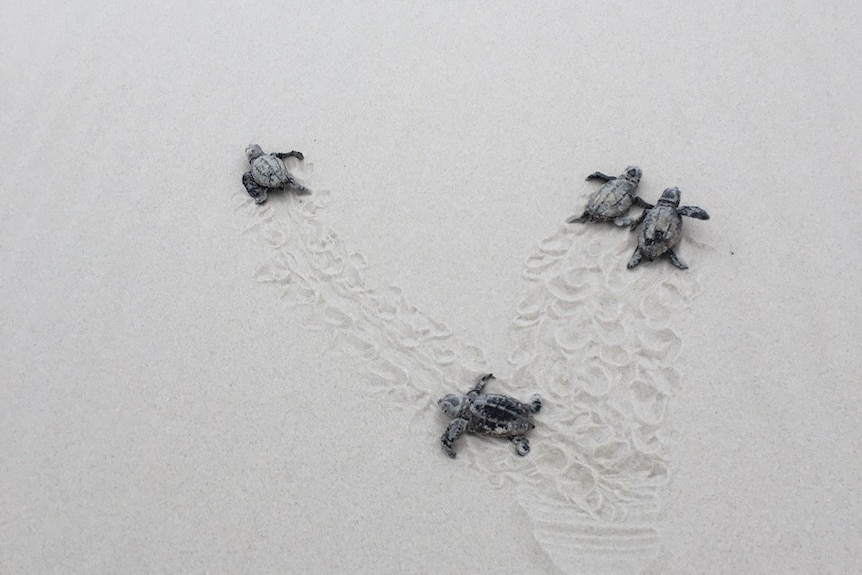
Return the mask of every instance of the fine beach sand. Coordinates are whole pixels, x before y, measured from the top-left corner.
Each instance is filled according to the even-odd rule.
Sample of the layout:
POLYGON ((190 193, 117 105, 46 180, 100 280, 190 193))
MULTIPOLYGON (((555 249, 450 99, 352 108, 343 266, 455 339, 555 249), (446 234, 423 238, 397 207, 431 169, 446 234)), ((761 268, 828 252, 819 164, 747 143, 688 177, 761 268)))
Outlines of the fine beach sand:
POLYGON ((862 118, 858 4, 804 1, 770 8, 743 2, 660 7, 590 3, 445 5, 202 3, 195 7, 42 3, 0 7, 0 194, 0 573, 854 573, 862 569, 862 311, 862 242, 858 233, 862 118), (630 163, 644 168, 639 194, 652 203, 666 186, 680 186, 683 204, 705 208, 710 221, 687 219, 678 253, 691 269, 681 272, 664 259, 626 270, 637 236, 610 225, 566 225, 600 184, 583 179, 596 170, 618 175, 630 163), (469 436, 459 439, 455 461, 442 454, 438 439, 448 422, 434 402, 488 372, 497 375, 488 391, 545 398, 527 457, 519 458, 508 442, 469 436), (286 162, 313 194, 275 193, 256 206, 240 185, 250 142, 270 151, 301 150, 306 160, 286 162))

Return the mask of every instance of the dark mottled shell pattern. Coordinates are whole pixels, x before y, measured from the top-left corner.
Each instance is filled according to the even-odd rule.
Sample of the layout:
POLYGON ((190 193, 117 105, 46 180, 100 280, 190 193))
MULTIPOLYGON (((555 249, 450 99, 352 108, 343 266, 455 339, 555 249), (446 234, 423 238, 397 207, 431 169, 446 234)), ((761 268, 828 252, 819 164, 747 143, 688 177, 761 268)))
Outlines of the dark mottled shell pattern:
POLYGON ((648 211, 643 222, 643 229, 638 240, 639 247, 646 259, 653 260, 678 244, 681 238, 682 219, 677 210, 676 206, 661 203, 648 211))
POLYGON ((478 395, 470 404, 468 413, 463 416, 468 420, 468 431, 479 433, 495 437, 509 437, 523 434, 535 427, 532 421, 532 409, 527 405, 507 396, 494 394, 478 395))
POLYGON ((268 188, 277 188, 282 186, 288 181, 289 175, 285 166, 281 159, 272 154, 266 154, 254 159, 251 163, 251 170, 253 178, 258 184, 268 188))
POLYGON ((632 196, 638 184, 627 179, 617 178, 606 183, 589 196, 588 203, 586 210, 594 219, 601 219, 608 220, 613 219, 626 213, 633 203, 632 196))

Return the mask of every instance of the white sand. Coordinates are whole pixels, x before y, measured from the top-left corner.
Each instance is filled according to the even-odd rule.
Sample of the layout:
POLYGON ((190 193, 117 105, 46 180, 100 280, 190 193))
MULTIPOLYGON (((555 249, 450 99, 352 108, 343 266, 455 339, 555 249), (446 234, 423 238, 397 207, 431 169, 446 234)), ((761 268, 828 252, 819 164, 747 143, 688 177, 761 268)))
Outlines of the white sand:
POLYGON ((862 352, 862 242, 859 237, 862 141, 859 3, 805 1, 766 9, 744 2, 661 7, 560 2, 556 7, 338 5, 176 6, 4 5, 0 10, 0 194, 0 573, 847 573, 862 566, 862 352), (664 260, 625 270, 636 237, 608 226, 560 226, 597 186, 582 179, 593 170, 617 173, 632 162, 644 167, 640 194, 652 201, 670 184, 713 216, 707 223, 688 219, 679 253, 692 267, 681 273, 664 260), (508 443, 471 437, 459 441, 456 461, 444 457, 436 440, 448 422, 432 402, 487 369, 499 375, 496 389, 525 398, 537 391, 547 398, 528 458, 517 458, 508 443), (264 207, 254 206, 241 188, 245 146, 253 141, 272 151, 302 150, 307 161, 294 169, 316 193, 303 200, 276 193, 264 207))

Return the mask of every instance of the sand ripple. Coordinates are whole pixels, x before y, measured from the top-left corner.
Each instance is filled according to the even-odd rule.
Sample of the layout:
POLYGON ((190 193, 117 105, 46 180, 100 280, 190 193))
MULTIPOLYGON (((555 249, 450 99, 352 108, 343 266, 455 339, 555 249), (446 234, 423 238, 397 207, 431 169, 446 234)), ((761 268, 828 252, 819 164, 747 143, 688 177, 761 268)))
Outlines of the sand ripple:
POLYGON ((673 365, 683 345, 673 326, 700 290, 696 270, 683 273, 661 262, 631 271, 625 268, 633 237, 609 226, 563 226, 529 258, 523 275, 529 283, 511 326, 513 382, 528 383, 550 398, 539 419, 530 457, 516 462, 505 453, 480 465, 492 472, 511 469, 511 478, 518 486, 519 500, 535 525, 534 536, 562 572, 636 573, 646 570, 662 552, 657 527, 662 512, 662 492, 667 483, 668 444, 673 436, 666 421, 670 398, 679 390, 681 377, 673 365))
MULTIPOLYGON (((276 286, 283 301, 303 310, 306 328, 324 330, 332 334, 332 345, 367 362, 367 373, 360 375, 368 385, 364 389, 370 394, 388 399, 402 407, 427 409, 431 399, 453 390, 461 389, 479 373, 490 371, 481 347, 460 341, 448 326, 427 316, 406 300, 401 289, 396 286, 370 287, 361 273, 368 265, 365 255, 348 249, 336 232, 323 224, 318 216, 330 198, 327 190, 316 190, 310 196, 278 195, 262 206, 257 205, 240 190, 233 199, 236 210, 244 214, 249 222, 243 233, 262 240, 270 250, 270 255, 253 274, 256 281, 276 286)), ((429 430, 428 442, 436 448, 436 440, 440 430, 429 430)), ((300 174, 305 166, 295 163, 292 168, 300 174)))

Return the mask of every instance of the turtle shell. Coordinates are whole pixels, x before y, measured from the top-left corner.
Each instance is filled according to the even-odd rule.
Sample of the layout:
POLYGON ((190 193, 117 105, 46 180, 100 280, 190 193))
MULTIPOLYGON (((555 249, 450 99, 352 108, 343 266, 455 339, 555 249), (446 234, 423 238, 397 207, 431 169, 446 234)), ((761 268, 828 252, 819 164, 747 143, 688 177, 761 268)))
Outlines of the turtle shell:
POLYGON ((678 244, 681 238, 682 219, 674 206, 667 205, 658 205, 648 211, 643 223, 643 228, 638 241, 640 250, 647 259, 653 260, 678 244))
POLYGON ((286 183, 289 176, 284 164, 281 159, 271 154, 265 154, 253 160, 251 164, 251 170, 254 180, 260 185, 269 188, 277 188, 281 187, 286 183))
POLYGON ((495 437, 508 437, 522 435, 535 427, 532 420, 530 407, 508 396, 492 394, 478 396, 470 402, 468 416, 468 431, 495 437))
POLYGON ((601 219, 613 219, 626 213, 633 203, 632 196, 637 184, 626 179, 618 178, 608 182, 590 195, 588 203, 587 210, 593 217, 601 219))

